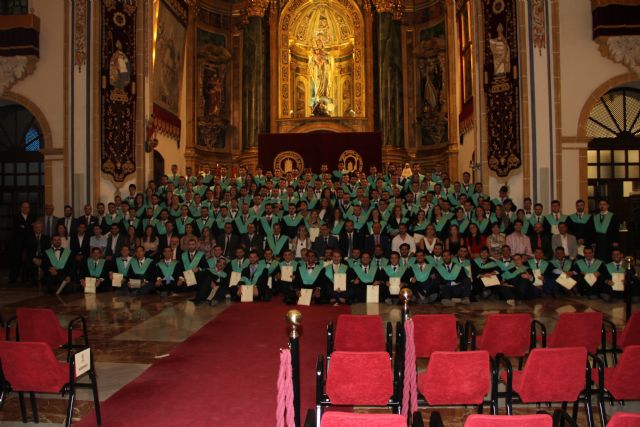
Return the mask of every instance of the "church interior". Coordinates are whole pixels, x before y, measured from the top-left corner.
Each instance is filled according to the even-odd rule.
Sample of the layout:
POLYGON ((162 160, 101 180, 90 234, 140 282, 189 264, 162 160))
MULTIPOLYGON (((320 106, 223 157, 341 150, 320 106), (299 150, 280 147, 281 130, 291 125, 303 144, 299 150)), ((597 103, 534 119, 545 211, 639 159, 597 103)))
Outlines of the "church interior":
POLYGON ((0 427, 25 425, 361 427, 438 426, 640 426, 640 283, 636 274, 640 234, 640 0, 0 0, 0 427))

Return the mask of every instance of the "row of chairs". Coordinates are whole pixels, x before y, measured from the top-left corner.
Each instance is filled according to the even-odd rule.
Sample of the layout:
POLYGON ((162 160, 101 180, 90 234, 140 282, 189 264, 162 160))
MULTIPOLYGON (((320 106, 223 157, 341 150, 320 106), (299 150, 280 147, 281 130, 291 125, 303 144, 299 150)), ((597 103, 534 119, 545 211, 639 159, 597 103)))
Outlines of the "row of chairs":
POLYGON ((64 329, 52 309, 40 308, 18 308, 15 316, 2 326, 5 332, 0 340, 0 409, 10 392, 18 392, 22 421, 27 423, 27 414, 25 402, 25 393, 29 394, 33 419, 36 424, 39 420, 35 393, 60 393, 68 396, 68 402, 65 426, 71 426, 77 388, 88 388, 92 390, 95 407, 97 424, 101 425, 101 417, 96 374, 92 355, 89 350, 88 371, 79 373, 75 355, 89 348, 89 342, 86 321, 82 316, 74 317, 64 329), (55 352, 60 350, 66 351, 66 359, 63 363, 57 359, 55 352), (88 374, 89 383, 78 382, 79 377, 88 374))
MULTIPOLYGON (((417 315, 413 317, 416 357, 430 359, 427 371, 418 376, 419 402, 425 406, 458 405, 477 405, 480 413, 487 402, 495 415, 498 411, 498 397, 505 397, 507 414, 512 415, 512 403, 517 399, 522 403, 562 402, 565 409, 568 402, 574 402, 574 420, 580 400, 584 403, 590 425, 592 425, 591 396, 597 393, 602 424, 606 423, 605 399, 632 400, 640 399, 634 379, 640 377, 640 346, 633 346, 638 336, 640 314, 636 312, 622 332, 619 349, 615 344, 616 328, 598 312, 562 314, 552 335, 547 333, 545 327, 527 314, 496 314, 488 316, 482 335, 478 335, 470 322, 462 328, 453 315, 417 315), (608 368, 599 355, 616 354, 626 348, 616 368, 608 368), (513 371, 509 358, 519 358, 519 370, 513 371), (506 392, 498 394, 498 379, 505 383, 506 392), (484 400, 492 389, 489 401, 484 400), (539 344, 547 348, 535 348, 539 344)), ((331 365, 324 366, 323 357, 319 357, 316 371, 317 381, 316 425, 321 425, 322 412, 330 405, 362 405, 387 406, 398 413, 403 391, 401 385, 404 367, 404 339, 401 324, 396 325, 396 357, 390 364, 392 327, 387 323, 385 339, 379 316, 340 315, 335 330, 331 323, 327 329, 327 359, 331 358, 331 365)))

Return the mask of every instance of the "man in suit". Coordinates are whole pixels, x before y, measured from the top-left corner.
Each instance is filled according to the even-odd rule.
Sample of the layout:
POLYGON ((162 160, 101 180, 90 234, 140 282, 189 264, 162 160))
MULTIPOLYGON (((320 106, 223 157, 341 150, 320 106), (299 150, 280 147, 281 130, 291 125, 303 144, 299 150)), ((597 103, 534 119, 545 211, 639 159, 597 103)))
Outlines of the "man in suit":
POLYGON ((545 232, 544 225, 541 223, 535 222, 533 228, 533 232, 530 237, 531 243, 531 248, 534 253, 537 249, 541 249, 543 252, 546 258, 551 258, 552 254, 551 247, 551 241, 549 233, 545 232))
POLYGON ((233 233, 233 224, 230 222, 226 222, 223 227, 223 232, 218 236, 217 243, 221 245, 223 249, 223 257, 231 258, 235 252, 235 249, 240 246, 240 240, 238 236, 233 233))
POLYGON ((344 226, 344 227, 340 234, 339 241, 339 248, 345 256, 345 257, 350 258, 354 248, 361 249, 364 247, 364 235, 356 230, 355 231, 354 225, 352 220, 346 220, 344 226))
POLYGON ((29 270, 30 279, 33 284, 37 284, 40 277, 40 268, 42 264, 42 258, 46 249, 48 249, 51 245, 50 237, 43 233, 43 223, 37 221, 32 224, 33 231, 29 236, 27 243, 27 259, 31 261, 31 267, 29 270))
POLYGON ((92 207, 89 203, 84 206, 84 215, 78 218, 78 224, 84 224, 87 233, 90 238, 93 232, 93 228, 98 222, 97 218, 92 215, 92 207))
POLYGON ((120 254, 122 247, 125 244, 126 236, 121 233, 120 228, 118 224, 115 223, 111 225, 109 235, 107 239, 107 245, 104 254, 107 261, 110 261, 119 254, 120 254))
POLYGON ((26 243, 28 237, 32 231, 32 225, 35 220, 35 216, 31 209, 29 202, 23 201, 20 205, 20 212, 16 214, 13 220, 12 231, 12 238, 10 247, 12 255, 12 263, 10 273, 9 283, 15 283, 16 280, 21 270, 26 254, 27 247, 26 243))
POLYGON ((365 241, 365 245, 364 250, 368 252, 373 253, 377 245, 381 245, 385 257, 389 257, 391 250, 391 242, 388 236, 381 234, 382 227, 380 223, 374 223, 372 226, 372 234, 367 237, 365 241))
POLYGON ((247 226, 247 233, 242 235, 240 239, 240 245, 248 252, 255 251, 259 257, 262 257, 264 246, 264 237, 257 233, 255 224, 249 223, 247 226))
POLYGON ((44 211, 45 209, 45 214, 39 218, 39 222, 43 223, 43 234, 49 237, 51 237, 57 233, 56 228, 60 218, 56 217, 54 214, 54 204, 45 204, 44 211))
POLYGON ((552 244, 551 242, 553 248, 562 247, 564 248, 566 254, 570 259, 575 260, 578 255, 578 245, 576 237, 573 235, 568 233, 568 225, 563 222, 558 225, 559 234, 552 235, 552 244))
MULTIPOLYGON (((55 235, 52 239, 52 247, 45 251, 45 256, 43 256, 42 269, 44 273, 43 282, 49 293, 55 293, 63 283, 68 285, 71 281, 71 277, 72 273, 75 269, 75 263, 70 249, 61 248, 61 238, 55 235)), ((61 292, 66 286, 60 290, 61 292)))
POLYGON ((620 221, 618 216, 609 211, 609 206, 608 201, 603 199, 599 203, 599 212, 593 215, 593 232, 596 254, 596 258, 607 261, 611 260, 611 253, 613 249, 618 247, 619 243, 619 235, 620 221))
POLYGON ((68 238, 75 233, 78 222, 73 216, 73 207, 67 204, 64 208, 64 216, 58 220, 58 225, 64 225, 66 229, 68 238))
POLYGON ((173 221, 169 220, 164 224, 166 233, 158 236, 159 240, 159 250, 162 251, 166 248, 170 246, 171 238, 174 236, 178 236, 178 234, 175 230, 175 226, 173 221))
POLYGON ((312 246, 312 250, 319 254, 324 254, 327 249, 334 250, 338 248, 338 239, 334 236, 330 234, 330 230, 328 225, 322 224, 320 228, 320 232, 319 235, 313 243, 312 246))

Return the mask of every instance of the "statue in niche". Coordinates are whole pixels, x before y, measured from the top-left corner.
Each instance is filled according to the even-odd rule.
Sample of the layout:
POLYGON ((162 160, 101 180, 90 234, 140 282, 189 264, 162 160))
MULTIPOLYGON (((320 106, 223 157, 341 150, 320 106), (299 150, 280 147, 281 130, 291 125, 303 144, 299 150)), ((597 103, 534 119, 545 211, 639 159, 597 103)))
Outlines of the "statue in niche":
POLYGON ((494 76, 500 76, 508 73, 510 69, 511 58, 510 57, 510 48, 507 39, 503 33, 504 31, 502 24, 498 24, 497 29, 497 36, 489 40, 490 46, 489 46, 492 53, 493 59, 494 76))
POLYGON ((116 49, 110 58, 109 67, 109 76, 110 84, 117 90, 124 91, 124 89, 130 82, 130 65, 129 60, 126 55, 122 50, 123 48, 121 43, 118 39, 115 44, 116 49))
POLYGON ((212 67, 210 73, 205 73, 206 82, 205 83, 205 114, 209 116, 216 117, 220 116, 224 105, 224 78, 225 70, 223 66, 219 67, 213 68, 212 67))
POLYGON ((313 115, 318 116, 330 116, 334 106, 332 96, 332 84, 334 64, 334 60, 328 51, 324 49, 324 43, 319 37, 316 41, 316 47, 312 49, 309 59, 309 74, 311 77, 311 103, 313 115))

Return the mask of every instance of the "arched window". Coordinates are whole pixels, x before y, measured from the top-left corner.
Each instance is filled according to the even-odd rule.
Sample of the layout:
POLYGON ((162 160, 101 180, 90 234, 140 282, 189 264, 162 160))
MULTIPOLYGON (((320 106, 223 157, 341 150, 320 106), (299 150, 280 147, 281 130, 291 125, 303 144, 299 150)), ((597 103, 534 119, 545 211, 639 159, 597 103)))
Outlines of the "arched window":
POLYGON ((624 203, 624 199, 636 193, 640 193, 640 90, 632 87, 614 88, 599 99, 601 101, 592 108, 587 124, 587 135, 593 139, 589 142, 587 157, 588 167, 587 171, 590 209, 594 209, 598 199, 607 198, 618 212, 627 217, 628 205, 624 203))

